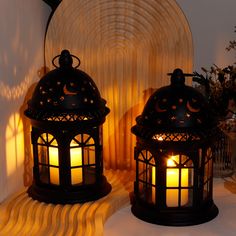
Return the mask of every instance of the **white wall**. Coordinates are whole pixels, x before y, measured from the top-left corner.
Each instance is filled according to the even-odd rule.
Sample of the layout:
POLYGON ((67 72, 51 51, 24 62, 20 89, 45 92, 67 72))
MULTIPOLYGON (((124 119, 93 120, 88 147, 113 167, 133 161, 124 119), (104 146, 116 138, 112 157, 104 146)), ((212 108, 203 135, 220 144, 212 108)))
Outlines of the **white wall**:
POLYGON ((10 194, 23 187, 24 165, 24 149, 22 124, 19 115, 22 116, 20 109, 23 103, 27 90, 32 83, 39 79, 37 72, 43 65, 43 47, 46 24, 50 11, 50 7, 40 0, 0 0, 0 190, 0 201, 10 194))
POLYGON ((236 26, 236 0, 176 0, 179 5, 182 9, 186 17, 189 22, 190 28, 192 32, 193 37, 194 53, 194 69, 202 73, 201 67, 206 67, 208 68, 214 63, 219 66, 222 67, 233 64, 236 60, 235 53, 226 51, 225 49, 228 45, 230 40, 236 39, 236 33, 234 33, 234 26, 236 26))

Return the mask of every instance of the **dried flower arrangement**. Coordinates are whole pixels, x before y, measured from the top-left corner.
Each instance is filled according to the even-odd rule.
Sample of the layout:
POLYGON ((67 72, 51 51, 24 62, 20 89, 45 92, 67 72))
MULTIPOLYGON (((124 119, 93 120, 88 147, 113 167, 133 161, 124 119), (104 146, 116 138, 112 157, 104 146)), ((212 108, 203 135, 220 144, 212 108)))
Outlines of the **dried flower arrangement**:
MULTIPOLYGON (((218 133, 216 136, 216 141, 213 148, 214 162, 214 176, 218 177, 222 177, 231 176, 234 172, 234 166, 235 160, 233 160, 233 143, 236 138, 236 61, 232 64, 224 68, 221 68, 214 64, 210 69, 201 68, 205 75, 194 72, 193 81, 197 82, 196 88, 200 90, 206 97, 215 115, 218 120, 219 126, 218 133)), ((229 42, 229 46, 225 48, 227 51, 234 50, 236 51, 236 41, 234 40, 229 42)), ((236 26, 235 31, 236 33, 236 26)))
MULTIPOLYGON (((234 65, 230 65, 222 69, 218 67, 215 63, 210 69, 210 70, 203 68, 202 69, 205 75, 200 74, 194 71, 193 81, 197 82, 198 86, 197 86, 204 94, 207 98, 215 114, 219 120, 230 118, 236 120, 236 68, 236 62, 232 64, 234 65)), ((234 40, 229 42, 229 46, 225 49, 228 51, 232 50, 236 50, 236 41, 234 40)), ((235 126, 236 128, 236 123, 235 126)))

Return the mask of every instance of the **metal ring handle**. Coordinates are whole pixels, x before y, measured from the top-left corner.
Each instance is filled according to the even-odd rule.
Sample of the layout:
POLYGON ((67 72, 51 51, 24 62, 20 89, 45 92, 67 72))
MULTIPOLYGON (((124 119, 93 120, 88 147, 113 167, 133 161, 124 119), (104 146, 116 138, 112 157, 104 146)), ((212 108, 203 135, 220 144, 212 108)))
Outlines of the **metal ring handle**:
POLYGON ((77 59, 78 63, 74 68, 75 68, 75 69, 79 67, 81 63, 80 59, 76 56, 72 54, 71 53, 71 57, 77 59))
MULTIPOLYGON (((75 69, 79 67, 81 63, 80 59, 76 56, 71 54, 69 55, 73 58, 76 58, 78 62, 78 64, 74 67, 72 68, 76 68, 75 69)), ((55 62, 56 59, 62 55, 58 55, 56 56, 52 59, 52 63, 55 68, 59 68, 60 67, 56 65, 55 62)))
MULTIPOLYGON (((194 76, 194 74, 184 73, 183 72, 183 76, 189 77, 194 76)), ((167 73, 167 75, 173 75, 173 73, 167 73)))

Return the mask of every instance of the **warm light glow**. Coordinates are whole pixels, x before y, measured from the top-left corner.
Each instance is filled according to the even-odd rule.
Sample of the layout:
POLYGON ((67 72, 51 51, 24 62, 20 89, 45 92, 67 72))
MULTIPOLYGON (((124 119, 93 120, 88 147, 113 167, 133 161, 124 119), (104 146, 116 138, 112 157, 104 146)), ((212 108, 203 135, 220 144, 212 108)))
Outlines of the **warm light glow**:
POLYGON ((78 147, 76 148, 71 148, 70 151, 70 161, 71 167, 81 166, 77 168, 72 168, 71 171, 71 183, 72 185, 81 183, 83 179, 82 174, 82 148, 78 147))
MULTIPOLYGON (((179 168, 167 168, 170 167, 176 167, 176 163, 175 162, 179 163, 179 155, 174 155, 176 156, 171 156, 167 161, 166 180, 166 187, 180 187, 179 184, 179 180, 180 176, 179 175, 179 168)), ((179 189, 167 189, 166 192, 166 203, 168 207, 177 207, 178 205, 179 193, 179 189)), ((188 169, 186 168, 181 168, 181 186, 183 187, 187 187, 188 185, 188 169)), ((188 189, 181 189, 181 206, 187 204, 188 200, 188 189)))
MULTIPOLYGON (((32 78, 33 72, 31 76, 26 75, 23 81, 19 84, 15 86, 11 86, 2 81, 0 81, 0 86, 1 88, 0 93, 0 97, 6 98, 8 100, 14 100, 18 99, 24 95, 32 82, 32 78)), ((32 71, 35 73, 35 70, 32 71)))
POLYGON ((163 141, 164 140, 162 136, 163 135, 157 135, 153 138, 156 139, 159 141, 163 141))
MULTIPOLYGON (((23 124, 19 114, 18 113, 14 113, 9 119, 9 121, 6 130, 6 151, 7 175, 8 177, 12 176, 17 173, 22 172, 22 177, 23 175, 23 171, 24 155, 24 139, 23 124)), ((23 176, 20 182, 22 179, 22 185, 23 183, 23 176)), ((11 180, 15 182, 14 178, 11 180)), ((16 183, 19 184, 19 181, 16 183)))
POLYGON ((169 77, 165 74, 178 66, 187 72, 193 71, 193 52, 192 34, 185 16, 174 1, 168 1, 168 7, 163 8, 162 3, 167 1, 159 0, 151 1, 129 1, 128 8, 124 1, 104 1, 108 4, 101 4, 100 1, 70 1, 74 3, 68 4, 63 0, 57 10, 57 14, 61 11, 63 15, 69 13, 68 17, 60 17, 60 14, 54 15, 50 22, 45 41, 45 57, 46 65, 54 69, 51 62, 52 58, 66 45, 74 45, 73 50, 73 54, 78 55, 81 60, 81 69, 88 72, 94 78, 103 98, 107 99, 107 105, 111 110, 104 124, 103 141, 103 155, 105 162, 105 167, 115 169, 135 169, 135 161, 133 157, 133 148, 136 142, 135 136, 131 134, 130 129, 135 123, 135 119, 142 111, 147 100, 152 93, 143 94, 152 87, 157 88, 169 83, 169 77), (161 9, 159 11, 174 17, 167 17, 161 21, 150 13, 149 9, 161 9), (95 8, 97 12, 104 12, 98 21, 96 17, 89 18, 88 9, 93 12, 95 8), (110 4, 116 12, 116 18, 110 13, 111 9, 110 4), (70 25, 73 36, 67 33, 67 25, 70 25), (141 35, 145 35, 145 40, 138 40, 141 35), (159 36, 168 33, 168 40, 164 37, 159 36), (158 25, 162 26, 153 29, 153 25, 158 25), (104 37, 104 32, 101 28, 106 30, 106 37, 104 37), (114 23, 117 27, 109 27, 114 23), (87 21, 85 30, 85 24, 82 23, 87 21), (98 40, 91 40, 94 38, 98 40))
POLYGON ((58 169, 59 163, 58 148, 53 147, 49 147, 49 160, 50 170, 49 168, 50 176, 50 183, 54 184, 59 185, 59 167, 58 169), (58 167, 51 167, 51 165, 56 166, 58 167))
POLYGON ((152 168, 152 185, 155 185, 153 186, 152 187, 152 202, 155 203, 156 197, 156 186, 155 188, 156 182, 156 168, 154 165, 152 168))

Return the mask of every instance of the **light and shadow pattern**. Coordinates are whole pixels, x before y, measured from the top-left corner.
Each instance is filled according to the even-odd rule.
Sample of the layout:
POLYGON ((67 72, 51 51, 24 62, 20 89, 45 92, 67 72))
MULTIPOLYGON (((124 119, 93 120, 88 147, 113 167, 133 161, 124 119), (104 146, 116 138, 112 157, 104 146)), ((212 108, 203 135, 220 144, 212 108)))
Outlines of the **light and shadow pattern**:
POLYGON ((27 236, 32 235, 43 236, 47 235, 88 236, 102 236, 104 224, 108 217, 121 208, 128 205, 130 201, 129 197, 129 193, 132 189, 134 173, 126 171, 105 171, 109 181, 112 185, 112 192, 105 197, 93 202, 88 202, 83 204, 65 205, 59 205, 47 204, 33 200, 29 197, 25 189, 15 194, 0 205, 0 236, 15 235, 27 236))
POLYGON ((103 98, 107 99, 107 105, 111 110, 104 125, 104 152, 105 164, 106 168, 134 169, 133 150, 135 143, 135 137, 131 134, 130 129, 135 123, 136 116, 140 114, 147 99, 153 90, 169 83, 169 79, 166 74, 176 68, 181 68, 187 73, 192 73, 193 55, 192 35, 187 20, 175 0, 151 0, 145 1, 123 0, 76 0, 63 0, 56 10, 49 24, 45 42, 45 56, 46 66, 51 66, 51 60, 64 49, 68 49, 73 54, 79 57, 81 61, 80 69, 89 74, 96 83, 103 98))

